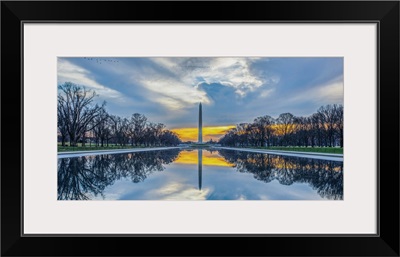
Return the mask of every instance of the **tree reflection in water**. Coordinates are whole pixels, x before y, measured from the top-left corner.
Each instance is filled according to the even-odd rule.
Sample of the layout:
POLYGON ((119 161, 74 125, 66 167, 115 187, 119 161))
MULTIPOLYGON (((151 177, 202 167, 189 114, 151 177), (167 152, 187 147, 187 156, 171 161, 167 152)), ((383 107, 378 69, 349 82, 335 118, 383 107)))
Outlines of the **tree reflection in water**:
POLYGON ((225 158, 229 162, 235 165, 237 171, 244 173, 252 173, 256 179, 268 183, 275 180, 284 185, 291 185, 294 183, 308 183, 323 198, 335 200, 343 200, 343 164, 342 162, 293 157, 272 155, 239 151, 219 150, 219 154, 225 158))
MULTIPOLYGON (((104 199, 104 190, 119 180, 126 179, 136 183, 144 181, 153 172, 166 170, 164 165, 174 162, 178 157, 181 150, 175 149, 160 151, 151 151, 123 154, 88 156, 69 158, 59 158, 58 163, 58 200, 88 200, 100 196, 104 199)), ((283 156, 268 155, 268 154, 226 150, 218 150, 217 154, 225 159, 226 168, 234 167, 239 173, 252 173, 255 179, 268 183, 275 180, 284 185, 291 185, 295 183, 306 183, 318 193, 322 198, 337 200, 343 199, 343 163, 341 162, 283 156)), ((199 153, 190 157, 198 158, 193 163, 197 163, 199 189, 202 187, 202 155, 200 150, 199 153)), ((182 151, 182 154, 190 152, 182 151)))
POLYGON ((89 195, 100 195, 104 198, 103 192, 106 187, 111 185, 117 180, 124 178, 129 178, 132 182, 136 183, 144 181, 150 174, 156 171, 161 171, 165 169, 164 164, 168 164, 172 162, 178 157, 179 149, 172 149, 163 151, 150 151, 126 154, 118 154, 76 157, 72 158, 62 158, 58 160, 58 200, 90 200, 89 195))

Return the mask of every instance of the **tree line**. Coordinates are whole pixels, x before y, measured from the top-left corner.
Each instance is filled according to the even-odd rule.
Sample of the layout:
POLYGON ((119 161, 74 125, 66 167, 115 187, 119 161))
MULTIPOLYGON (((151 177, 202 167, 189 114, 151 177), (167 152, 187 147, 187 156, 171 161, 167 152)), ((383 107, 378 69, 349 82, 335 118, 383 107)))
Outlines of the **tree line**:
POLYGON ((297 117, 290 113, 282 113, 276 119, 268 115, 255 118, 252 123, 243 123, 237 124, 235 128, 229 130, 218 142, 224 146, 251 146, 255 147, 272 146, 296 146, 313 147, 317 146, 322 147, 331 147, 338 146, 343 147, 343 105, 337 104, 321 106, 314 114, 307 117, 297 117))
POLYGON ((58 128, 59 140, 64 147, 68 141, 71 146, 77 146, 80 141, 84 147, 87 141, 101 147, 111 144, 116 144, 122 146, 130 145, 133 146, 175 146, 179 144, 180 140, 176 133, 166 129, 166 124, 149 122, 145 115, 137 113, 132 114, 131 117, 123 117, 108 113, 106 109, 106 101, 100 105, 93 100, 98 96, 95 91, 86 89, 84 86, 80 86, 70 82, 66 82, 59 86, 60 92, 58 95, 58 128))

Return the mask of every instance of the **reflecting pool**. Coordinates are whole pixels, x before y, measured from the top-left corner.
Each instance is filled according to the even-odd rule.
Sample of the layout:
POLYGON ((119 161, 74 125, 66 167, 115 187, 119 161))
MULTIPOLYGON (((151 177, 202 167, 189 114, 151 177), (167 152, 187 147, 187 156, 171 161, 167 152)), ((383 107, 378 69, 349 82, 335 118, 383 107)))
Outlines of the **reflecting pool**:
POLYGON ((109 154, 58 159, 58 200, 343 200, 343 162, 256 153, 240 151, 225 150, 185 149, 171 149, 167 150, 150 151, 120 154, 109 154))

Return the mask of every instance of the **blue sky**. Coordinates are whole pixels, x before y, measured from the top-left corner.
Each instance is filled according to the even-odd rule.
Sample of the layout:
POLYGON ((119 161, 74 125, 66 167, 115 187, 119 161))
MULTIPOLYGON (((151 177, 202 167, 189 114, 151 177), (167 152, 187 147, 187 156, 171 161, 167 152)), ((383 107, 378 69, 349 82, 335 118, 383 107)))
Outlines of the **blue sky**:
POLYGON ((145 115, 149 121, 165 123, 168 129, 197 126, 197 111, 199 102, 203 103, 203 126, 214 126, 233 125, 243 122, 250 122, 258 116, 269 115, 276 118, 281 113, 290 112, 297 116, 307 116, 315 112, 320 106, 328 104, 343 104, 343 58, 339 57, 313 58, 283 58, 203 57, 191 58, 183 57, 161 58, 145 58, 85 57, 59 57, 57 79, 59 85, 67 81, 75 83, 96 91, 99 95, 97 102, 107 101, 107 110, 112 114, 128 117, 137 112, 145 115))

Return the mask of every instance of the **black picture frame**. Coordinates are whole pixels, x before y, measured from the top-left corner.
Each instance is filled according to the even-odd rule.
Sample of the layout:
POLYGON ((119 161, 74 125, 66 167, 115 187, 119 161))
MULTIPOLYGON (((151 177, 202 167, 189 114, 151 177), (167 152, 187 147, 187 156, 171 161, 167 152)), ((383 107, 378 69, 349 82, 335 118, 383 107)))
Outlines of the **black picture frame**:
POLYGON ((6 256, 168 256, 320 256, 399 256, 399 64, 399 1, 300 1, 212 2, 178 2, 169 1, 153 2, 117 1, 113 2, 101 1, 74 2, 54 1, 1 1, 1 142, 1 255, 6 256), (246 235, 197 235, 193 234, 121 236, 111 235, 101 235, 27 236, 22 233, 22 184, 23 148, 22 97, 22 23, 27 22, 103 22, 114 21, 137 22, 297 22, 328 23, 332 22, 349 23, 377 23, 379 32, 378 41, 378 138, 378 233, 374 235, 246 235))

